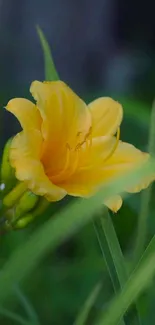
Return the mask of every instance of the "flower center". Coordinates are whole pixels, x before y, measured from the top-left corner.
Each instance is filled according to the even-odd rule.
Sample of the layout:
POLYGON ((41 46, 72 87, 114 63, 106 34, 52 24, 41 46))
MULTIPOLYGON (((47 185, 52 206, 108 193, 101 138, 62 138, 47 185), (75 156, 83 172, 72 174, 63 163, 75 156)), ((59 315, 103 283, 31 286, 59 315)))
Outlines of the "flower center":
POLYGON ((68 142, 66 145, 66 161, 63 170, 56 175, 53 175, 51 179, 52 179, 53 182, 59 182, 67 178, 68 178, 75 173, 78 167, 79 163, 79 158, 81 149, 84 144, 86 144, 86 150, 90 150, 90 149, 92 145, 92 127, 90 127, 89 131, 81 142, 80 139, 79 139, 82 134, 82 132, 78 132, 77 135, 77 143, 74 148, 71 148, 71 147, 68 142))
MULTIPOLYGON (((75 147, 73 148, 68 144, 70 143, 66 143, 66 158, 65 162, 64 167, 60 172, 50 177, 51 181, 55 183, 59 183, 66 180, 68 178, 72 176, 77 170, 79 166, 80 158, 80 153, 83 148, 84 143, 86 147, 84 149, 86 154, 90 152, 87 152, 91 149, 92 145, 92 126, 89 130, 89 131, 81 141, 80 140, 81 135, 82 137, 82 132, 78 132, 77 135, 77 139, 75 147)), ((114 145, 110 152, 109 153, 102 162, 103 163, 110 159, 111 155, 112 156, 116 149, 117 149, 120 137, 120 128, 118 128, 116 136, 116 140, 114 145)))

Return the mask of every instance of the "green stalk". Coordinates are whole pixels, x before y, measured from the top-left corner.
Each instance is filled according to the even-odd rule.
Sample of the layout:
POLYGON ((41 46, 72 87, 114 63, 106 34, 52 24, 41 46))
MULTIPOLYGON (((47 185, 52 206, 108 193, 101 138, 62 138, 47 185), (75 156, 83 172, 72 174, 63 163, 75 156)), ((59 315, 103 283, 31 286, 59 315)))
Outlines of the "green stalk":
POLYGON ((93 289, 91 293, 88 297, 81 309, 73 325, 85 325, 87 321, 87 319, 92 307, 94 304, 99 293, 101 289, 101 283, 98 283, 93 289))
POLYGON ((40 324, 37 313, 36 314, 35 310, 30 302, 26 296, 24 295, 19 286, 15 286, 15 292, 18 297, 19 301, 20 301, 22 306, 23 306, 28 317, 30 323, 34 325, 40 325, 40 324))
MULTIPOLYGON (((94 227, 103 256, 109 273, 114 289, 115 293, 117 293, 123 289, 128 279, 128 274, 125 263, 124 257, 122 253, 114 227, 109 213, 106 208, 104 215, 100 215, 99 218, 94 221, 94 227)), ((131 315, 133 319, 133 324, 137 325, 140 324, 139 316, 135 305, 133 307, 127 316, 122 319, 121 324, 122 325, 131 323, 131 315)))
POLYGON ((0 307, 0 315, 1 315, 13 321, 14 322, 16 322, 16 324, 25 325, 32 325, 34 324, 30 323, 30 321, 26 320, 19 315, 14 313, 14 312, 8 310, 2 307, 0 307))
MULTIPOLYGON (((149 205, 151 197, 152 189, 152 185, 150 185, 148 189, 147 189, 142 193, 141 200, 141 204, 139 217, 138 222, 137 238, 135 248, 135 255, 134 259, 135 265, 137 261, 138 261, 142 254, 144 250, 147 232, 147 219, 149 215, 149 205)), ((149 137, 148 146, 148 150, 151 156, 155 157, 155 101, 152 106, 151 120, 150 125, 149 137)))

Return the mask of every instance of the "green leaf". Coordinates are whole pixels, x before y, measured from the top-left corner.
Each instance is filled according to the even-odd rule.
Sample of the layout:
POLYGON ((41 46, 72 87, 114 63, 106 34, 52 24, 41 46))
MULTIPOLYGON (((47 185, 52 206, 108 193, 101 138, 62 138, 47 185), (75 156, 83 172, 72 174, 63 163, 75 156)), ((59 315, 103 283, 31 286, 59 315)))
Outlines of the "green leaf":
POLYGON ((151 175, 155 168, 154 161, 152 163, 148 163, 141 167, 129 173, 125 174, 118 179, 112 181, 103 187, 104 188, 94 196, 88 199, 79 199, 73 202, 67 207, 63 209, 44 224, 31 235, 27 240, 27 242, 20 246, 11 256, 2 269, 0 275, 0 303, 6 299, 11 294, 14 284, 18 283, 26 277, 36 266, 46 253, 50 250, 54 250, 57 246, 91 220, 93 215, 96 213, 103 203, 104 200, 123 191, 124 188, 134 186, 137 182, 142 181, 143 177, 151 175))
POLYGON ((141 262, 139 266, 140 267, 137 267, 124 287, 121 293, 113 300, 108 309, 106 313, 102 313, 101 317, 97 323, 97 325, 113 325, 118 324, 118 323, 121 319, 129 307, 148 286, 153 278, 153 277, 155 273, 155 253, 148 255, 141 265, 141 262))
POLYGON ((111 218, 108 211, 105 209, 102 214, 102 216, 100 212, 100 216, 94 221, 94 225, 102 253, 106 262, 113 285, 116 292, 119 290, 117 289, 123 288, 123 287, 126 282, 128 278, 128 276, 125 264, 123 255, 119 244, 115 230, 113 226, 111 218))
POLYGON ((149 256, 155 252, 155 235, 154 235, 147 247, 144 252, 138 264, 134 270, 133 272, 135 272, 135 271, 138 267, 142 267, 146 260, 149 256))
MULTIPOLYGON (((138 223, 138 230, 135 251, 135 262, 139 259, 143 252, 145 245, 147 234, 147 220, 149 216, 150 209, 149 205, 151 197, 152 191, 152 185, 150 185, 147 190, 142 193, 141 200, 141 205, 138 223)), ((155 103, 154 101, 152 108, 151 120, 149 133, 148 150, 151 156, 155 157, 155 103)))
MULTIPOLYGON (((99 218, 98 218, 94 221, 94 225, 96 233, 102 253, 110 276, 112 281, 115 292, 117 293, 123 288, 126 283, 128 279, 128 274, 123 254, 122 253, 118 240, 112 221, 109 213, 107 209, 104 209, 102 216, 100 212, 99 218)), ((140 322, 136 306, 133 306, 132 311, 131 309, 132 315, 133 320, 134 318, 134 324, 139 324, 140 322)), ((126 320, 130 325, 130 318, 131 314, 130 312, 126 320)), ((125 324, 123 319, 121 323, 121 324, 125 324)))
POLYGON ((11 319, 13 321, 17 323, 15 324, 26 325, 32 325, 34 324, 29 321, 24 319, 19 315, 15 313, 4 308, 0 307, 0 313, 1 315, 6 317, 7 318, 11 319))
POLYGON ((37 32, 39 36, 43 51, 44 55, 45 69, 45 80, 48 81, 56 81, 60 79, 57 72, 52 56, 50 48, 48 43, 45 37, 43 31, 39 28, 41 27, 37 26, 37 32))
POLYGON ((17 287, 16 285, 15 290, 16 294, 18 297, 25 310, 26 313, 30 320, 33 325, 39 325, 40 323, 38 317, 38 316, 35 311, 32 305, 27 298, 23 293, 18 285, 17 287))
POLYGON ((74 325, 84 325, 87 320, 89 313, 91 309, 94 304, 97 297, 101 289, 101 283, 97 284, 86 301, 82 309, 77 317, 76 321, 75 321, 74 325))

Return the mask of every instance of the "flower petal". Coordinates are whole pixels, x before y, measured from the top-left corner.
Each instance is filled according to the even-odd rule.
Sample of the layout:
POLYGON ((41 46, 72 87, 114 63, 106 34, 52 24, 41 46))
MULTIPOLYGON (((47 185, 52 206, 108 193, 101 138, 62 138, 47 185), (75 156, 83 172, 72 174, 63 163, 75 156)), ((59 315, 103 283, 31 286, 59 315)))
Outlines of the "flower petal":
POLYGON ((42 145, 43 141, 40 131, 33 129, 30 131, 32 132, 26 133, 23 131, 19 133, 13 138, 10 149, 10 160, 13 167, 17 160, 18 161, 26 158, 39 159, 40 159, 42 149, 42 145))
POLYGON ((16 176, 20 181, 24 181, 29 189, 34 193, 37 195, 45 196, 46 199, 50 201, 56 201, 60 200, 66 195, 66 191, 63 189, 53 184, 52 183, 45 174, 43 166, 40 161, 31 159, 22 159, 22 165, 19 161, 16 165, 16 176))
POLYGON ((16 116, 20 123, 22 127, 25 131, 27 131, 31 129, 36 129, 40 130, 41 122, 41 117, 39 112, 35 105, 30 101, 26 99, 22 98, 14 98, 7 103, 6 109, 16 116))
MULTIPOLYGON (((98 164, 91 164, 79 167, 77 171, 69 178, 65 181, 58 185, 65 189, 70 195, 79 196, 89 196, 95 193, 100 187, 113 179, 118 177, 124 173, 126 173, 144 163, 149 159, 149 155, 144 153, 137 149, 133 146, 127 143, 120 142, 116 150, 112 156, 107 160, 103 159, 104 146, 100 145, 100 155, 98 146, 92 146, 92 150, 94 150, 94 156, 97 147, 97 156, 99 160, 98 159, 98 164)), ((130 192, 139 191, 147 187, 150 182, 155 179, 155 175, 152 175, 152 177, 146 178, 141 182, 133 189, 125 188, 123 190, 130 192)), ((109 142, 110 145, 110 139, 109 142)))
MULTIPOLYGON (((150 157, 150 155, 139 150, 137 148, 130 144, 123 142, 120 141, 118 146, 115 152, 112 156, 107 162, 105 167, 105 171, 110 178, 121 175, 126 172, 131 170, 136 167, 140 166, 148 161, 150 157)), ((155 179, 155 175, 153 175, 149 177, 144 177, 142 181, 139 183, 133 188, 126 188, 125 191, 130 192, 132 193, 141 191, 143 189, 147 188, 150 183, 155 179)))
POLYGON ((30 90, 33 96, 37 102, 37 105, 44 121, 43 128, 43 132, 45 139, 50 138, 50 141, 57 141, 57 143, 63 140, 63 142, 66 141, 71 147, 76 144, 78 135, 81 135, 82 141, 87 133, 88 133, 91 126, 91 116, 89 111, 86 105, 65 83, 61 81, 51 82, 44 82, 34 81, 31 86, 30 90))
MULTIPOLYGON (((58 183, 60 187, 64 188, 70 195, 79 196, 89 196, 95 193, 96 190, 101 186, 103 182, 106 177, 104 170, 104 164, 107 158, 112 151, 116 141, 116 137, 106 136, 105 137, 93 138, 91 148, 87 148, 86 144, 82 147, 79 156, 79 162, 78 166, 76 170, 73 174, 69 175, 65 175, 65 177, 60 179, 58 183)), ((73 160, 71 165, 73 166, 75 160, 73 160)))
POLYGON ((112 99, 107 97, 103 98, 100 98, 95 100, 88 105, 89 108, 92 116, 92 135, 93 137, 97 137, 107 135, 114 135, 116 132, 121 123, 123 115, 123 111, 122 107, 119 103, 112 99))
POLYGON ((103 203, 111 210, 116 213, 121 207, 123 202, 121 196, 117 195, 113 197, 104 201, 103 203))
POLYGON ((37 133, 38 132, 31 133, 32 138, 28 138, 24 132, 20 132, 12 141, 10 152, 10 159, 11 165, 15 168, 17 180, 24 181, 29 189, 36 194, 44 196, 50 201, 56 201, 62 199, 66 194, 65 190, 58 187, 51 182, 46 175, 42 164, 39 160, 41 150, 42 140, 41 134, 37 133))
POLYGON ((64 161, 63 157, 67 146, 71 149, 76 147, 77 144, 83 142, 86 136, 89 132, 91 127, 91 116, 89 111, 86 105, 66 84, 61 81, 51 82, 44 82, 34 81, 31 86, 30 90, 33 96, 37 102, 38 107, 43 120, 42 129, 42 133, 45 140, 43 148, 42 161, 44 165, 46 170, 51 174, 56 174, 63 169, 64 165, 64 161))

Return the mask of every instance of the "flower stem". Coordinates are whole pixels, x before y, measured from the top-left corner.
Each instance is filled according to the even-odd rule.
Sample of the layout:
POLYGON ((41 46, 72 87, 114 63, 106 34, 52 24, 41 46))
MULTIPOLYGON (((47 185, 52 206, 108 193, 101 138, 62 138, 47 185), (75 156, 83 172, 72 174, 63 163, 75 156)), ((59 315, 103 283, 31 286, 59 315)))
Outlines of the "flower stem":
MULTIPOLYGON (((94 226, 95 230, 101 250, 107 267, 115 292, 119 292, 124 286, 128 279, 128 274, 125 263, 124 257, 122 253, 114 227, 108 210, 105 210, 104 215, 100 215, 94 222, 94 226)), ((133 306, 128 315, 122 320, 121 325, 127 324, 131 324, 131 315, 132 313, 133 324, 137 325, 141 323, 140 322, 136 306, 133 306)))
MULTIPOLYGON (((147 233, 147 220, 149 213, 149 205, 151 197, 152 189, 152 185, 150 185, 148 189, 147 189, 142 193, 141 200, 140 215, 139 213, 138 226, 135 249, 134 260, 135 264, 142 254, 145 246, 146 237, 147 233)), ((151 156, 155 156, 155 102, 154 100, 152 107, 151 120, 150 124, 149 137, 148 146, 148 150, 151 156)))

